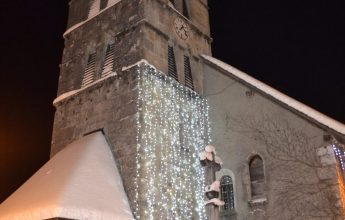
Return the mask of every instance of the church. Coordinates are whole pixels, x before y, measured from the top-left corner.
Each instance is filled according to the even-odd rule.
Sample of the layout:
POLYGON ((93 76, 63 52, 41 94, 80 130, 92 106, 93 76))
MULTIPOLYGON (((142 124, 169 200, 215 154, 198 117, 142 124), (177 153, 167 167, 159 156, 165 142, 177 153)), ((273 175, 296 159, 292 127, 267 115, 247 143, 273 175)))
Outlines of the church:
POLYGON ((287 96, 230 65, 212 57, 208 7, 208 0, 70 0, 68 26, 64 34, 65 44, 61 63, 57 97, 53 103, 56 109, 51 146, 51 159, 12 195, 0 205, 0 220, 90 219, 158 219, 211 219, 207 210, 207 205, 220 213, 218 219, 227 220, 341 220, 345 218, 345 184, 344 180, 345 158, 345 125, 287 96), (214 163, 222 166, 215 174, 219 186, 214 189, 221 204, 209 202, 204 190, 211 184, 200 161, 200 153, 209 145, 216 146, 212 156, 217 155, 214 163))

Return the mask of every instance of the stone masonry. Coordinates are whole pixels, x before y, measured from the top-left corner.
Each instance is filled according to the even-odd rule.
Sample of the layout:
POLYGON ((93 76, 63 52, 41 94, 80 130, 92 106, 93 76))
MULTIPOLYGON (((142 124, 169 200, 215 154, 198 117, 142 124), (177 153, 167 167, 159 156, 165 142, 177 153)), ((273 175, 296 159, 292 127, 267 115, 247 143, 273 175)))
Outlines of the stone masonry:
POLYGON ((134 192, 133 185, 136 165, 135 161, 136 151, 136 134, 137 130, 136 126, 138 89, 137 84, 137 68, 133 66, 130 70, 122 72, 117 76, 110 77, 94 85, 89 87, 78 93, 57 103, 55 117, 51 153, 53 155, 68 144, 78 139, 84 135, 97 130, 103 130, 108 141, 118 166, 129 201, 132 202, 134 197, 134 192))
POLYGON ((213 142, 224 161, 222 168, 229 171, 233 179, 235 207, 231 216, 225 215, 222 219, 243 220, 259 219, 280 220, 290 219, 299 220, 337 220, 344 219, 344 180, 342 171, 334 155, 332 147, 332 137, 345 137, 328 128, 320 126, 311 120, 295 112, 246 82, 237 79, 228 72, 223 71, 212 65, 206 63, 204 70, 204 94, 208 99, 210 107, 210 117, 213 142), (252 189, 254 188, 250 178, 250 162, 254 155, 259 155, 263 161, 264 182, 263 193, 259 199, 253 198, 252 189))
MULTIPOLYGON (((80 91, 75 94, 54 104, 56 108, 51 150, 51 157, 68 144, 93 131, 102 130, 105 134, 111 147, 125 186, 126 192, 133 209, 134 191, 136 140, 137 125, 136 121, 138 113, 137 104, 138 95, 136 66, 123 72, 123 67, 130 66, 144 59, 166 74, 168 67, 168 45, 174 47, 177 68, 180 82, 184 84, 184 56, 189 56, 191 65, 194 87, 197 92, 202 92, 202 65, 199 54, 211 54, 210 45, 211 41, 208 18, 207 0, 191 0, 188 8, 190 17, 186 18, 181 13, 182 1, 176 1, 175 7, 169 0, 121 0, 114 5, 101 11, 94 17, 88 17, 93 0, 71 0, 67 30, 64 35, 65 43, 60 72, 58 91, 58 96, 65 95, 69 92, 80 91), (114 44, 113 76, 101 79, 102 66, 104 62, 106 49, 109 44, 114 44), (89 56, 95 52, 95 70, 93 82, 97 82, 81 90, 82 82, 89 56), (185 40, 180 39, 174 30, 174 20, 178 17, 182 19, 189 25, 189 38, 185 40)), ((101 0, 102 6, 106 5, 107 1, 101 0)))
POLYGON ((130 65, 142 59, 146 59, 158 69, 166 74, 168 67, 167 51, 169 45, 174 47, 177 68, 180 82, 184 83, 183 66, 183 56, 186 55, 190 56, 193 79, 196 91, 202 93, 202 65, 198 55, 203 54, 211 54, 210 44, 211 40, 209 30, 207 4, 205 0, 193 0, 190 6, 190 12, 191 16, 190 20, 183 17, 177 9, 169 5, 167 0, 123 0, 102 12, 97 16, 87 20, 88 5, 86 0, 74 0, 70 2, 70 10, 68 30, 65 34, 65 47, 62 60, 58 92, 59 95, 72 90, 79 89, 81 85, 83 73, 90 53, 96 52, 96 72, 95 79, 99 78, 102 64, 106 47, 109 43, 115 43, 115 49, 114 70, 118 72, 124 66, 130 65), (178 17, 182 18, 189 25, 190 33, 190 37, 186 40, 180 39, 175 32, 174 27, 174 20, 178 17), (75 28, 72 27, 77 24, 81 26, 75 28))

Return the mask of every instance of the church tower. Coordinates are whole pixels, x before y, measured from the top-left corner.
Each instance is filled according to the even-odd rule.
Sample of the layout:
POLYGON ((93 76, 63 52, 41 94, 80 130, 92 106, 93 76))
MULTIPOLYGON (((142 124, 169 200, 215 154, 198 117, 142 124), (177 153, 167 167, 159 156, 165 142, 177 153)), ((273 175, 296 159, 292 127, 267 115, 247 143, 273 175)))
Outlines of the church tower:
POLYGON ((54 122, 51 152, 52 157, 69 144, 95 131, 102 131, 110 146, 115 159, 134 215, 143 217, 143 219, 174 218, 180 215, 187 219, 193 218, 204 219, 203 207, 197 201, 202 202, 202 184, 197 184, 189 176, 202 176, 197 159, 198 147, 202 148, 207 142, 205 127, 207 123, 203 117, 206 110, 202 98, 202 65, 200 54, 211 54, 210 44, 211 42, 209 24, 207 0, 71 0, 67 30, 64 34, 65 42, 58 88, 58 96, 54 103, 56 110, 54 122), (155 191, 169 195, 159 199, 155 191), (177 203, 178 198, 174 195, 184 195, 184 199, 177 203), (197 129, 201 130, 205 137, 196 133, 197 129), (159 184, 169 186, 158 189, 159 184), (199 191, 191 190, 195 185, 199 191), (188 186, 190 193, 184 191, 188 186), (187 117, 196 117, 193 121, 187 117), (142 198, 145 193, 150 195, 142 198), (146 152, 150 151, 151 156, 146 152))
POLYGON ((64 35, 65 39, 65 48, 62 60, 58 94, 62 94, 72 90, 78 89, 101 78, 109 72, 120 72, 122 67, 130 65, 144 59, 166 74, 172 75, 181 83, 191 87, 198 92, 202 92, 200 54, 211 54, 210 44, 211 40, 210 35, 207 0, 150 0, 138 1, 116 0, 71 0, 68 24, 68 28, 64 35))

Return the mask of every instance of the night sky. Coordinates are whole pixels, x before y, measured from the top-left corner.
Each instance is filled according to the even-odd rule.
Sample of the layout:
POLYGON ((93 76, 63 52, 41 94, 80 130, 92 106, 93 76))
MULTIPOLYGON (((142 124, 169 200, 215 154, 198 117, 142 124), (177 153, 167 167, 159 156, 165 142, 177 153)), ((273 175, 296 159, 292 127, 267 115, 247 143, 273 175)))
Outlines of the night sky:
MULTIPOLYGON (((344 0, 316 0, 312 1, 282 0, 253 1, 243 0, 213 0, 209 2, 214 56, 242 70, 288 95, 344 123, 345 119, 345 4, 344 0)), ((0 202, 8 196, 48 160, 54 112, 52 102, 56 96, 59 68, 63 47, 62 35, 66 27, 68 7, 68 0, 13 0, 1 2, 0 10, 1 38, 0 74, 0 202)))

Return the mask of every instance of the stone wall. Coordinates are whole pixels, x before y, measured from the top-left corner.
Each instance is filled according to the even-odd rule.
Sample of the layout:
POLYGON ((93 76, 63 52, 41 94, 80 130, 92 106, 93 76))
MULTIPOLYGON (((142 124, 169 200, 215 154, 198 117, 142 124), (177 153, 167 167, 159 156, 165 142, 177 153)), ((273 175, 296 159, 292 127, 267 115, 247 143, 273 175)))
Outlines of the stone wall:
POLYGON ((91 0, 71 0, 70 5, 70 11, 68 29, 65 35, 65 47, 62 59, 58 90, 58 96, 74 91, 79 92, 55 104, 56 108, 52 140, 51 157, 68 144, 88 133, 97 130, 103 130, 112 148, 129 199, 133 208, 134 194, 135 163, 136 145, 136 134, 137 130, 136 119, 138 111, 137 106, 138 93, 136 67, 122 72, 123 67, 132 65, 144 58, 163 72, 167 72, 167 62, 168 44, 175 46, 176 56, 180 82, 184 83, 183 55, 189 55, 195 87, 198 92, 202 93, 202 64, 198 56, 202 54, 211 54, 207 5, 207 0, 193 0, 190 8, 191 20, 185 20, 190 26, 190 38, 186 41, 181 40, 176 34, 173 22, 176 17, 181 16, 178 11, 167 5, 168 0, 122 0, 113 6, 103 11, 99 15, 89 19, 87 18, 91 0), (101 79, 101 72, 107 46, 114 42, 115 54, 113 68, 117 76, 101 79), (96 61, 94 81, 101 80, 94 84, 80 90, 85 69, 87 65, 88 58, 91 53, 96 53, 96 61), (77 29, 75 24, 81 24, 77 29))
POLYGON ((83 21, 87 19, 88 15, 88 12, 90 7, 91 1, 79 0, 71 0, 69 3, 69 13, 67 27, 69 28, 78 23, 83 21), (86 5, 85 3, 86 1, 86 5))
POLYGON ((235 198, 235 216, 224 216, 224 219, 268 219, 277 220, 294 219, 298 220, 315 219, 321 220, 336 219, 343 219, 342 206, 340 199, 339 183, 334 155, 328 139, 323 137, 332 136, 332 131, 318 127, 312 121, 302 117, 252 87, 248 84, 227 76, 224 72, 205 64, 204 78, 204 94, 209 101, 213 143, 224 161, 223 168, 228 169, 234 174, 235 198), (252 198, 249 170, 249 162, 257 154, 263 159, 264 167, 264 195, 259 198, 252 198))
POLYGON ((145 21, 147 22, 143 31, 144 36, 143 43, 143 57, 163 72, 167 73, 168 67, 167 63, 168 61, 168 45, 174 47, 175 59, 180 83, 185 84, 184 75, 184 55, 189 56, 190 58, 195 91, 202 94, 202 64, 199 58, 199 54, 211 54, 211 40, 209 31, 208 10, 207 6, 198 0, 190 1, 190 9, 191 16, 190 20, 180 16, 179 8, 175 8, 167 4, 168 0, 145 0, 143 4, 145 21), (189 37, 183 41, 175 32, 174 21, 178 16, 185 21, 189 26, 189 37))
POLYGON ((58 95, 73 90, 80 89, 89 54, 96 52, 96 80, 100 75, 102 59, 104 59, 106 48, 109 43, 115 43, 115 52, 114 67, 115 71, 120 71, 123 66, 128 66, 143 58, 140 48, 142 36, 138 27, 142 18, 142 14, 139 8, 139 1, 130 1, 122 0, 121 2, 103 12, 98 16, 88 21, 76 29, 65 35, 65 46, 63 54, 59 80, 58 95))
POLYGON ((167 73, 167 62, 168 44, 174 47, 178 73, 179 73, 179 82, 184 83, 184 69, 183 60, 185 55, 190 57, 193 78, 196 91, 202 94, 202 65, 198 55, 203 54, 211 54, 207 5, 201 0, 191 0, 190 7, 191 16, 190 20, 183 18, 177 10, 167 4, 168 0, 146 0, 142 1, 134 0, 123 0, 102 12, 97 16, 91 19, 87 20, 87 13, 90 1, 80 0, 74 0, 70 2, 69 28, 77 23, 84 22, 81 26, 72 30, 68 30, 65 36, 65 47, 62 60, 58 91, 58 95, 76 89, 80 88, 84 71, 90 54, 96 52, 96 79, 99 77, 105 53, 106 48, 109 43, 115 43, 115 49, 116 53, 114 67, 115 71, 120 71, 123 66, 127 66, 140 60, 145 59, 162 71, 167 73), (174 18, 181 17, 189 26, 189 38, 185 40, 180 39, 177 35, 174 29, 174 18))
POLYGON ((138 110, 137 103, 138 92, 136 66, 127 71, 121 73, 117 76, 113 76, 87 88, 72 96, 63 100, 56 104, 56 109, 52 140, 51 157, 68 144, 78 139, 86 134, 96 130, 103 130, 111 147, 120 172, 123 180, 124 186, 130 201, 132 202, 134 197, 134 182, 136 163, 135 164, 136 146, 136 135, 137 133, 136 120, 138 110))

